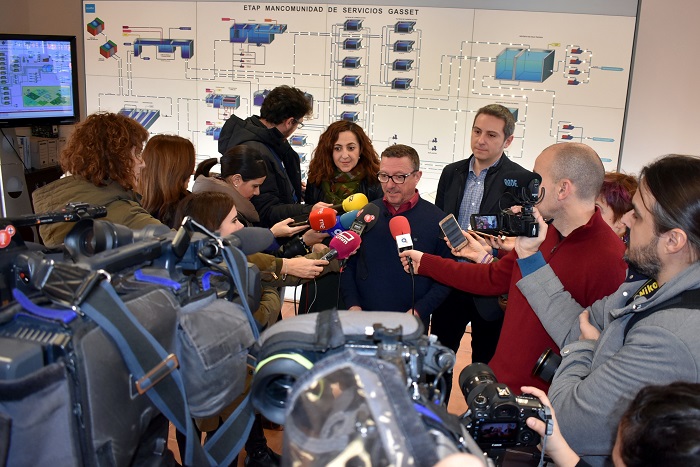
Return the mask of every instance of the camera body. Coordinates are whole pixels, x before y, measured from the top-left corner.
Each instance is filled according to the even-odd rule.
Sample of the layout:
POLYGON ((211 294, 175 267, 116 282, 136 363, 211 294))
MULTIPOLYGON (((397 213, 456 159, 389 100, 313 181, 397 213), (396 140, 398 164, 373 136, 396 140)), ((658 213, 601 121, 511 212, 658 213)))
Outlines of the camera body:
POLYGON ((494 235, 537 237, 539 232, 539 226, 533 214, 533 207, 543 199, 544 190, 540 196, 540 186, 541 178, 535 173, 533 178, 524 187, 514 187, 506 194, 512 198, 516 204, 521 205, 522 209, 518 214, 506 208, 497 214, 473 214, 470 219, 471 229, 494 235))
POLYGON ((505 384, 498 383, 491 369, 483 363, 475 363, 466 367, 459 376, 459 383, 469 408, 469 414, 467 422, 467 429, 479 446, 485 449, 518 446, 534 446, 540 443, 540 436, 526 425, 527 417, 535 417, 545 421, 546 417, 545 408, 536 397, 528 395, 514 395, 505 384))
POLYGON ((473 230, 493 235, 537 237, 539 232, 539 226, 532 212, 532 206, 527 208, 523 206, 523 212, 519 213, 514 213, 506 211, 494 215, 478 214, 473 214, 470 219, 471 228, 473 230))
POLYGON ((514 236, 537 237, 539 232, 539 226, 533 214, 532 205, 524 205, 522 211, 516 214, 508 212, 501 213, 500 218, 500 230, 509 236, 514 236))

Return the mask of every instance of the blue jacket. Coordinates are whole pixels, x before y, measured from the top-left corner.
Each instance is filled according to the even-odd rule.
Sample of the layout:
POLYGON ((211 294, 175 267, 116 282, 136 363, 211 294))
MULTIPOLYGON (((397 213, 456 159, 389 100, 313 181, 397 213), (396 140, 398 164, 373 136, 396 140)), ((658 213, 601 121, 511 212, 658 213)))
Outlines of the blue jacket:
MULTIPOLYGON (((413 279, 404 270, 398 255, 396 242, 389 229, 390 214, 383 201, 380 199, 372 202, 381 208, 377 224, 363 235, 361 249, 349 259, 346 269, 341 275, 341 291, 347 307, 359 306, 366 311, 390 311, 405 312, 413 306, 419 313, 424 323, 428 323, 429 317, 448 295, 450 288, 440 284, 425 276, 415 275, 413 279), (415 283, 415 304, 413 304, 414 288, 415 283)), ((450 257, 450 252, 444 240, 438 223, 446 215, 431 203, 421 198, 413 209, 400 214, 409 220, 414 249, 444 257, 450 257)))

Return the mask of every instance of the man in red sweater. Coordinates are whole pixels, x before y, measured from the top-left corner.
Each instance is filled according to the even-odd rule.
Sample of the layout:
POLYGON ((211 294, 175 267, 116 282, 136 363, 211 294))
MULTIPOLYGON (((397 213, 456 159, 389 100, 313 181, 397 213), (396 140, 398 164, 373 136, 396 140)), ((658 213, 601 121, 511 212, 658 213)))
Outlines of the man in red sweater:
MULTIPOLYGON (((542 177, 539 208, 543 218, 554 219, 540 250, 565 287, 584 308, 615 291, 625 278, 624 245, 604 221, 594 203, 602 185, 605 171, 600 158, 591 147, 578 143, 559 143, 546 148, 535 161, 534 171, 542 177)), ((499 381, 516 390, 525 385, 547 389, 548 384, 531 374, 533 366, 544 350, 557 347, 516 285, 522 274, 516 264, 517 254, 513 250, 499 260, 488 264, 464 263, 412 250, 403 252, 401 257, 412 257, 415 273, 428 276, 442 283, 466 292, 488 296, 508 293, 508 302, 502 331, 494 356, 489 364, 499 381)))

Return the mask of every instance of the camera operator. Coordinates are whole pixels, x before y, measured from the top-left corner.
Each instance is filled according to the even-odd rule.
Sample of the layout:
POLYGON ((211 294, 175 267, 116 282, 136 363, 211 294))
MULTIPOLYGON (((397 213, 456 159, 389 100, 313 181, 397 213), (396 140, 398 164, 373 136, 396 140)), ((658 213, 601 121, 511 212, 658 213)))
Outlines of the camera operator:
MULTIPOLYGON (((612 455, 612 460, 615 467, 654 467, 662 465, 666 467, 700 465, 700 385, 691 383, 677 382, 663 386, 647 386, 640 390, 622 416, 618 428, 612 455), (667 433, 674 433, 673 438, 667 433)), ((589 465, 579 457, 567 443, 559 429, 554 410, 552 410, 553 424, 553 433, 547 437, 546 452, 558 467, 583 467, 589 465)), ((543 391, 532 387, 522 387, 521 391, 538 397, 543 404, 551 408, 551 403, 543 391)), ((534 417, 529 417, 526 424, 542 436, 545 434, 545 422, 534 417)))
MULTIPOLYGON (((588 146, 576 142, 551 145, 539 155, 533 170, 542 177, 539 208, 545 216, 553 219, 553 226, 541 248, 542 254, 561 276, 567 290, 580 301, 589 305, 615 290, 624 279, 625 265, 622 259, 624 246, 603 220, 595 204, 604 178, 604 168, 598 155, 588 146)), ((455 261, 409 249, 400 254, 405 268, 408 256, 412 259, 415 273, 428 276, 442 283, 464 291, 486 296, 509 294, 503 327, 495 354, 489 364, 500 381, 510 387, 528 385, 545 388, 547 384, 531 375, 531 369, 544 349, 556 346, 515 284, 521 277, 515 262, 518 256, 513 250, 496 262, 488 264, 474 264, 455 261)))
MULTIPOLYGON (((586 309, 566 291, 557 274, 540 253, 542 243, 548 235, 546 224, 535 210, 540 229, 538 238, 517 237, 515 249, 519 257, 518 263, 524 277, 517 284, 550 335, 561 349, 562 360, 548 393, 558 413, 562 432, 577 453, 593 465, 602 465, 611 452, 621 411, 637 390, 653 382, 675 380, 700 382, 700 341, 697 337, 700 321, 698 290, 700 286, 700 157, 667 155, 642 169, 639 187, 633 198, 633 209, 622 218, 630 232, 630 242, 625 258, 629 265, 627 279, 615 293, 598 301, 586 309)), ((605 276, 607 269, 601 269, 600 274, 605 276)))

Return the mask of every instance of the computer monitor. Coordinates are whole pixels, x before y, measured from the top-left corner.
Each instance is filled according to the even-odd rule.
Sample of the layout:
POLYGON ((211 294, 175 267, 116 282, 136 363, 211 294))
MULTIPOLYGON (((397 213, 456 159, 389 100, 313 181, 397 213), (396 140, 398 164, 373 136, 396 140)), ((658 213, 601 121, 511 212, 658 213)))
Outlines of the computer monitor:
POLYGON ((22 127, 38 125, 52 125, 77 122, 79 118, 76 36, 59 36, 24 34, 0 34, 0 127, 22 127))

